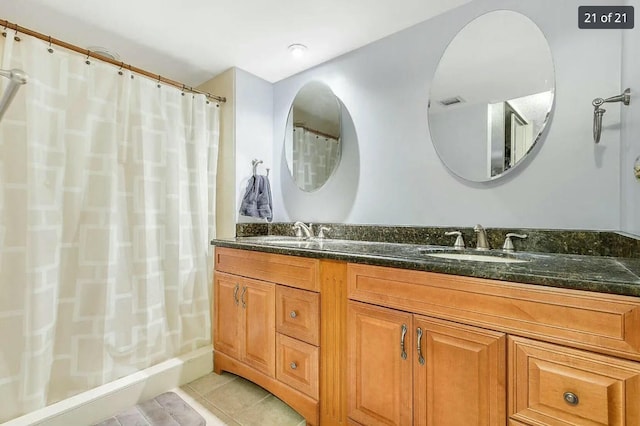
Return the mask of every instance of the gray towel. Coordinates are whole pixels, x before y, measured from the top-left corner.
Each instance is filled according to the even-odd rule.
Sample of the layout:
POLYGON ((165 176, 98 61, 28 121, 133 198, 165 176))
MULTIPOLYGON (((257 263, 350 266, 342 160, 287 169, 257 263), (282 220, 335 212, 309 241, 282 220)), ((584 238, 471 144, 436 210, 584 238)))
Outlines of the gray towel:
POLYGON ((272 219, 272 199, 269 180, 267 176, 259 175, 255 175, 250 178, 244 195, 241 203, 240 212, 241 215, 266 219, 270 222, 272 219))

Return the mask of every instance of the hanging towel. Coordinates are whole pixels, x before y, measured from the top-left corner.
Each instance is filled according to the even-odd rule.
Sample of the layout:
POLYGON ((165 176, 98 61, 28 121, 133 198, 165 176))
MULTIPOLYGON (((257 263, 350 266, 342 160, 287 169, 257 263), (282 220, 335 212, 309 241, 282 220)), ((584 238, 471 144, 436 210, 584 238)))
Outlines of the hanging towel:
POLYGON ((259 175, 255 175, 250 178, 244 195, 241 203, 240 212, 241 215, 266 219, 267 221, 271 222, 272 218, 272 199, 269 180, 267 176, 259 175))

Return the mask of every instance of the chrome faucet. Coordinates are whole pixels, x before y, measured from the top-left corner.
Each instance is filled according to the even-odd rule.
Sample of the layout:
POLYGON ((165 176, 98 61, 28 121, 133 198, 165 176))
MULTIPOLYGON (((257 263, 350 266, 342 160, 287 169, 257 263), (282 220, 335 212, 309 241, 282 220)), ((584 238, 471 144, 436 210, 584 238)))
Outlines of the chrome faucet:
POLYGON ((525 234, 507 233, 505 237, 505 241, 503 246, 503 250, 508 252, 512 252, 515 251, 515 248, 512 241, 512 237, 523 239, 527 238, 527 235, 525 234))
POLYGON ((477 247, 475 247, 479 250, 489 250, 489 246, 485 229, 479 224, 478 224, 474 227, 474 231, 477 235, 477 247))
POLYGON ((450 232, 445 232, 444 235, 447 236, 456 236, 456 239, 454 244, 454 248, 457 249, 464 249, 465 247, 464 238, 463 240, 462 233, 459 231, 452 231, 450 232))
POLYGON ((327 232, 331 230, 331 228, 324 226, 320 226, 318 232, 317 238, 320 239, 325 239, 326 237, 325 232, 327 232))
POLYGON ((296 232, 296 236, 300 238, 304 237, 306 239, 311 238, 313 235, 313 225, 311 222, 308 227, 305 223, 304 223, 300 221, 296 221, 293 226, 293 228, 296 232))

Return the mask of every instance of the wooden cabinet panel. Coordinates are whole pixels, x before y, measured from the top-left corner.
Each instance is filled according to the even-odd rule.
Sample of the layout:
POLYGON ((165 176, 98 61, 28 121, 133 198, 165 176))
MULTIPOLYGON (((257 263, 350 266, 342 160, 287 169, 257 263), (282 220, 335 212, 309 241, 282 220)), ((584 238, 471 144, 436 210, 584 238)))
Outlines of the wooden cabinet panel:
POLYGON ((633 362, 516 337, 509 337, 509 360, 510 390, 509 411, 512 418, 533 425, 627 425, 640 424, 640 364, 633 362))
POLYGON ((267 374, 271 377, 275 377, 275 284, 245 279, 241 291, 240 302, 242 306, 243 324, 243 348, 241 360, 254 368, 267 374))
POLYGON ((214 346, 215 350, 220 351, 235 358, 240 357, 241 332, 239 312, 240 278, 220 273, 216 273, 214 279, 214 296, 212 313, 213 323, 212 329, 214 346))
POLYGON ((303 289, 315 291, 319 290, 318 276, 319 272, 319 260, 301 257, 283 255, 235 249, 216 247, 215 252, 215 269, 219 271, 290 286, 303 289))
POLYGON ((304 393, 316 399, 318 398, 319 392, 319 351, 318 347, 300 341, 278 333, 276 339, 277 351, 276 376, 279 380, 304 393))
POLYGON ((412 314, 367 305, 355 302, 348 302, 347 311, 348 361, 348 379, 349 383, 348 402, 348 416, 357 422, 367 425, 412 425, 412 362, 414 343, 412 331, 412 314), (401 349, 401 342, 404 333, 404 353, 401 349))
POLYGON ((348 294, 351 299, 468 324, 596 351, 640 361, 640 301, 636 298, 574 290, 570 290, 451 275, 354 264, 348 264, 348 294))
POLYGON ((276 289, 276 330, 280 333, 302 340, 310 344, 319 346, 320 317, 319 313, 320 305, 320 294, 308 291, 296 289, 278 285, 276 289))
POLYGON ((506 423, 506 336, 501 333, 434 319, 415 316, 414 321, 414 333, 421 342, 417 343, 423 362, 418 354, 414 358, 414 424, 422 426, 456 426, 460 425, 501 426, 506 423))

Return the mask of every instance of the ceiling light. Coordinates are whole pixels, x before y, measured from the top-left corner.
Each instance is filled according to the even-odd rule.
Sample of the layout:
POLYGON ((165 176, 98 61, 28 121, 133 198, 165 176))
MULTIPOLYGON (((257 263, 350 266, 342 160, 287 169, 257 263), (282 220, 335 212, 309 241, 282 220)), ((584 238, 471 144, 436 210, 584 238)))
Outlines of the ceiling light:
POLYGON ((288 49, 291 54, 294 58, 301 58, 304 54, 308 47, 302 44, 292 44, 288 46, 288 49))
POLYGON ((104 47, 98 46, 89 46, 87 49, 91 52, 98 55, 106 57, 106 58, 118 61, 120 60, 120 56, 116 53, 111 51, 104 47))

